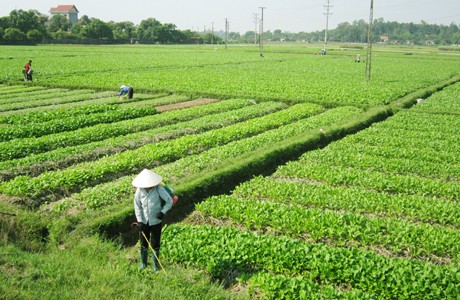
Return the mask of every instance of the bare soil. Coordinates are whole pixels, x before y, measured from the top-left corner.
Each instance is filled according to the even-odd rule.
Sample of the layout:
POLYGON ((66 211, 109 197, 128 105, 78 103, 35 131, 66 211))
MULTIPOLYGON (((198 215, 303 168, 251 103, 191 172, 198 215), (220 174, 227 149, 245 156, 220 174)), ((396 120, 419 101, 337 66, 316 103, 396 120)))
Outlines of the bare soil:
POLYGON ((220 101, 219 99, 203 98, 199 98, 201 99, 190 100, 192 101, 187 101, 179 103, 160 106, 155 107, 158 112, 162 112, 181 109, 188 108, 196 106, 204 105, 215 102, 220 101))

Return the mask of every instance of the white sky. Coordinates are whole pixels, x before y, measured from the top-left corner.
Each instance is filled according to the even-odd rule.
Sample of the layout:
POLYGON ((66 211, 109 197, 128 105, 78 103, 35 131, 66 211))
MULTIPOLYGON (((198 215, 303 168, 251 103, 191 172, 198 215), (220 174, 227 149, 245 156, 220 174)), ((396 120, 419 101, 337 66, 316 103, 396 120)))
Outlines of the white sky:
MULTIPOLYGON (((224 30, 225 26, 225 18, 229 20, 230 30, 243 33, 255 29, 254 14, 262 15, 260 7, 264 7, 264 31, 279 29, 292 32, 324 30, 326 23, 325 8, 327 0, 183 0, 131 0, 127 1, 115 0, 65 0, 61 2, 57 0, 52 1, 44 0, 3 0, 0 6, 0 16, 7 16, 13 9, 35 9, 44 14, 49 14, 50 8, 59 5, 74 4, 79 11, 79 17, 85 15, 103 20, 107 22, 112 20, 116 22, 130 21, 138 25, 142 20, 152 17, 163 23, 174 23, 180 30, 189 29, 203 31, 203 29, 210 30, 213 26, 215 31, 224 30)), ((419 23, 423 20, 431 24, 460 24, 460 0, 374 0, 374 18, 382 18, 386 21, 411 22, 419 23)), ((329 29, 333 29, 340 23, 363 19, 368 23, 371 0, 330 0, 331 6, 329 20, 329 29)))

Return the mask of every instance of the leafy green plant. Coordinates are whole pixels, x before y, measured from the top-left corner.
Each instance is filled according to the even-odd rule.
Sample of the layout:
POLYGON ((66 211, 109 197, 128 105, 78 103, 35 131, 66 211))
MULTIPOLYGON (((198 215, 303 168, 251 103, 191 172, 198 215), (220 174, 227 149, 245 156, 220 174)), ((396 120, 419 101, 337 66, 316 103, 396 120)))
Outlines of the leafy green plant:
MULTIPOLYGON (((263 235, 250 232, 243 232, 234 228, 219 226, 203 226, 175 225, 170 227, 164 233, 164 253, 170 259, 191 265, 205 268, 217 277, 222 276, 229 267, 246 274, 250 271, 258 273, 263 272, 288 276, 302 276, 311 281, 321 283, 322 289, 327 290, 323 285, 344 286, 350 286, 357 295, 363 293, 374 297, 383 298, 404 297, 445 298, 456 297, 459 288, 458 277, 458 266, 442 266, 414 260, 407 260, 390 258, 370 252, 348 247, 344 248, 337 248, 321 243, 311 243, 281 236, 263 235)), ((269 286, 269 292, 289 293, 281 283, 276 286, 269 286)), ((295 291, 290 292, 296 295, 295 291)))

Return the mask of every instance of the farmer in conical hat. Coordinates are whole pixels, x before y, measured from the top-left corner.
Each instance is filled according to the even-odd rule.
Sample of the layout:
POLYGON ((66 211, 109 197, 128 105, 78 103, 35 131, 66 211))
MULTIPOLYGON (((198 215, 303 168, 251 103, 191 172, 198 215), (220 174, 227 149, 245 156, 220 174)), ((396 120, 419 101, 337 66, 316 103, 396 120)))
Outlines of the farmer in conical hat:
POLYGON ((124 85, 121 85, 120 88, 118 95, 120 99, 122 98, 124 94, 127 94, 128 99, 132 99, 133 98, 134 90, 132 87, 124 85))
POLYGON ((137 175, 132 182, 132 185, 137 188, 134 197, 134 206, 136 218, 141 231, 140 238, 141 248, 140 246, 141 263, 140 268, 143 269, 147 267, 149 241, 154 252, 152 255, 153 261, 153 269, 158 273, 160 265, 158 260, 160 249, 160 242, 162 227, 162 221, 165 215, 171 208, 173 204, 173 200, 164 187, 159 184, 162 182, 162 177, 151 170, 145 169, 137 175), (166 203, 163 206, 161 199, 166 203))

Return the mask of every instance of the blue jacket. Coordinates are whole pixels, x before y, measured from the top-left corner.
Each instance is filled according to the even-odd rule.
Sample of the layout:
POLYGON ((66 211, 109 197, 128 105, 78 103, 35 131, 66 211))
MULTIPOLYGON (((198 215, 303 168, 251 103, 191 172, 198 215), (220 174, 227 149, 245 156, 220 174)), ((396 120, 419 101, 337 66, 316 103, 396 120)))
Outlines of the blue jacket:
POLYGON ((127 86, 124 86, 126 87, 120 89, 119 96, 124 95, 122 94, 128 93, 128 92, 131 87, 127 86))

